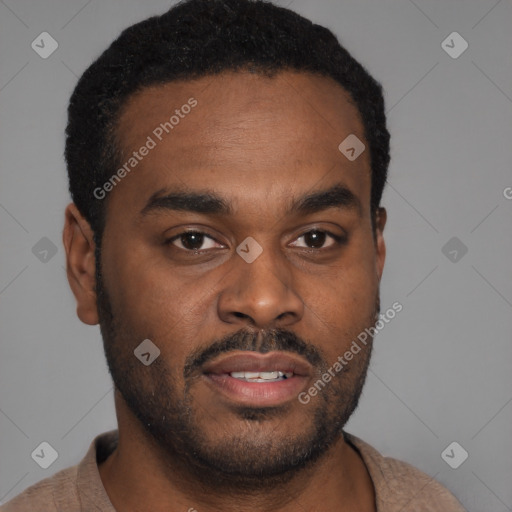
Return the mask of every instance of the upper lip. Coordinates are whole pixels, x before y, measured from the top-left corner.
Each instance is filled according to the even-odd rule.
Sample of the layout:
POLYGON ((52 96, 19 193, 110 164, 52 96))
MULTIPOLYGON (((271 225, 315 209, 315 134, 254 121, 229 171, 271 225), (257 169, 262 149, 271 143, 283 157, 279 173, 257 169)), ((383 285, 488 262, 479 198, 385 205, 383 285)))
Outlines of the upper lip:
POLYGON ((241 351, 220 356, 210 362, 203 365, 203 372, 217 375, 243 371, 261 372, 268 371, 280 371, 284 373, 292 373, 299 376, 309 376, 312 372, 312 368, 311 364, 301 357, 296 354, 276 351, 263 354, 257 352, 241 351))

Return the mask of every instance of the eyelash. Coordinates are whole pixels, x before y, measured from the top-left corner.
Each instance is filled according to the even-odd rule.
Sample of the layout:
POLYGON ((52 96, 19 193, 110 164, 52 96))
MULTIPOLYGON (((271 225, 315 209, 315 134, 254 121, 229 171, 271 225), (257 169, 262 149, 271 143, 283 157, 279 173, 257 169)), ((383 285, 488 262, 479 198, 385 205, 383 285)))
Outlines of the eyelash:
MULTIPOLYGON (((345 244, 347 240, 345 236, 341 235, 337 235, 327 230, 313 229, 305 232, 296 238, 301 238, 310 233, 314 232, 328 235, 330 237, 335 241, 335 244, 324 248, 315 248, 301 247, 299 248, 313 252, 326 251, 333 248, 336 244, 339 247, 345 244)), ((165 245, 172 245, 175 240, 179 239, 183 236, 192 234, 197 235, 202 235, 218 243, 220 243, 208 234, 204 232, 193 230, 188 231, 184 231, 166 240, 165 241, 165 245)), ((209 251, 212 249, 194 250, 174 246, 175 248, 188 253, 200 255, 209 251)))

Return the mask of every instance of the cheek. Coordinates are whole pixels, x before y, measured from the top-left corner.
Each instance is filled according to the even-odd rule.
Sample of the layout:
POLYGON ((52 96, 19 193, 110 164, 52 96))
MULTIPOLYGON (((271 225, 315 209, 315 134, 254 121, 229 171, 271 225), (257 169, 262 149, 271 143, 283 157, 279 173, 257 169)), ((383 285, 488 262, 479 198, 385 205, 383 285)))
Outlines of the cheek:
POLYGON ((305 284, 303 299, 307 305, 306 312, 312 325, 316 326, 316 330, 324 333, 325 337, 331 341, 324 345, 334 352, 340 353, 367 327, 373 325, 378 291, 378 280, 375 273, 374 260, 370 257, 362 257, 345 260, 342 265, 324 275, 314 277, 314 286, 305 284))
MULTIPOLYGON (((336 304, 338 311, 347 309, 352 312, 360 310, 364 315, 365 305, 373 302, 378 285, 378 279, 376 271, 376 257, 373 249, 366 244, 354 243, 335 264, 308 277, 315 285, 308 288, 319 296, 329 297, 329 302, 336 304)), ((327 301, 324 306, 329 307, 327 301)))
POLYGON ((123 335, 135 339, 151 339, 159 348, 163 358, 174 366, 182 368, 185 358, 200 344, 204 337, 204 323, 212 321, 208 318, 206 308, 210 297, 207 292, 208 286, 203 283, 192 282, 178 276, 176 270, 161 266, 161 262, 148 265, 149 256, 140 255, 123 261, 117 260, 118 264, 111 270, 109 282, 118 284, 108 288, 118 290, 110 292, 114 314, 122 319, 123 335))
POLYGON ((128 254, 116 248, 113 253, 109 270, 109 281, 117 288, 116 303, 128 318, 144 321, 144 319, 157 317, 159 321, 170 322, 173 316, 179 316, 179 310, 184 308, 182 297, 184 291, 181 286, 179 280, 172 277, 175 272, 171 268, 167 268, 161 259, 157 261, 154 256, 147 251, 139 248, 134 249, 128 254))
POLYGON ((316 283, 314 295, 310 293, 303 298, 309 310, 335 329, 348 330, 366 325, 369 318, 373 318, 377 291, 375 280, 371 279, 366 275, 358 276, 354 275, 348 276, 344 275, 324 283, 316 283))

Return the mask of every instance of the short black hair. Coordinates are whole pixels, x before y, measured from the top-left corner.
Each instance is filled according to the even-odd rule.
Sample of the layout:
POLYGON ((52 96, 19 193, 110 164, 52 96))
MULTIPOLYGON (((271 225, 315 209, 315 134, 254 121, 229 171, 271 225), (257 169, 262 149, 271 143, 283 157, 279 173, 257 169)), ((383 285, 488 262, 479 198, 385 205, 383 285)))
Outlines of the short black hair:
POLYGON ((92 227, 96 245, 100 247, 106 220, 106 200, 96 199, 93 192, 110 178, 121 164, 116 134, 120 112, 129 97, 145 87, 166 83, 179 79, 194 79, 227 71, 247 70, 267 75, 286 70, 308 72, 332 78, 346 90, 360 113, 369 147, 371 166, 371 208, 375 213, 380 203, 389 164, 389 140, 381 85, 341 46, 333 33, 290 10, 263 0, 183 0, 160 16, 154 16, 127 28, 120 35, 82 75, 70 99, 65 150, 71 198, 80 212, 92 227))

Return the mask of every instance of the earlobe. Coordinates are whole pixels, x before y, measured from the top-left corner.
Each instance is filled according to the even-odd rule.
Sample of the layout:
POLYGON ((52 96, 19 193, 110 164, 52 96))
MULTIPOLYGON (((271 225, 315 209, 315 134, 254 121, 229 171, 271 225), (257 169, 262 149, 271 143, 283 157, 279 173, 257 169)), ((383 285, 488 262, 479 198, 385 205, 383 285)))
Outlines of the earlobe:
POLYGON ((95 287, 95 247, 92 228, 81 214, 75 204, 71 203, 65 209, 65 222, 63 230, 63 242, 66 254, 66 270, 69 284, 77 301, 77 314, 81 321, 89 325, 95 325, 99 323, 95 287))
POLYGON ((387 218, 387 213, 384 207, 378 207, 376 215, 376 227, 375 225, 376 233, 376 255, 377 273, 379 282, 382 276, 385 260, 386 252, 386 248, 383 233, 386 224, 387 218))

